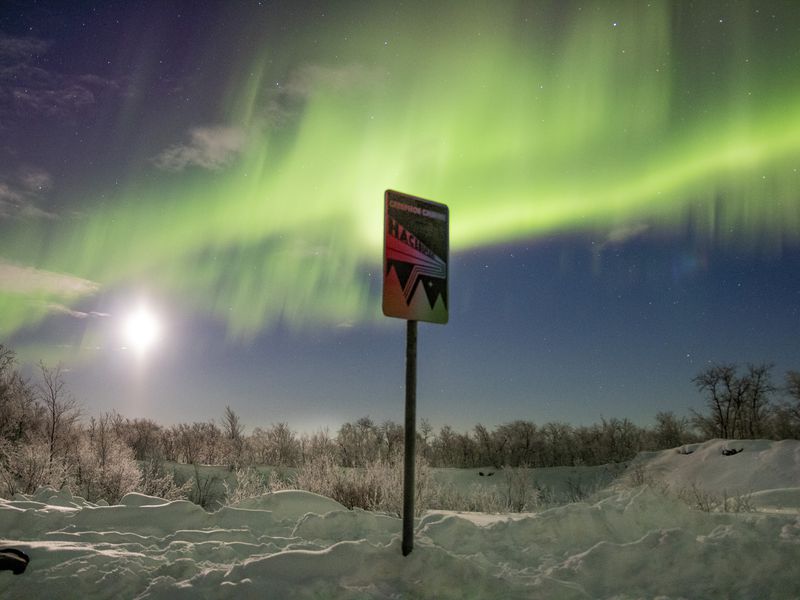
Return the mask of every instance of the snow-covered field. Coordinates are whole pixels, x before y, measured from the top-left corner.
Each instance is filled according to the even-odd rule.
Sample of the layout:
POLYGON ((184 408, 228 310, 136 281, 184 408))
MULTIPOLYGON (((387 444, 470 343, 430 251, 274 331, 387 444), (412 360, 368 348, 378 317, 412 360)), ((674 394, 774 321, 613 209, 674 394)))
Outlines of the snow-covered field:
POLYGON ((25 574, 0 573, 0 598, 418 598, 799 598, 800 586, 800 442, 736 441, 736 456, 723 456, 721 450, 730 443, 716 440, 688 448, 689 454, 667 451, 639 456, 622 476, 587 503, 574 503, 524 515, 458 514, 432 510, 417 521, 416 548, 408 558, 400 556, 400 519, 357 510, 349 511, 330 499, 299 491, 278 492, 210 513, 186 501, 168 502, 136 494, 127 495, 118 506, 96 506, 62 492, 41 489, 37 494, 0 501, 0 547, 17 547, 32 557, 25 574), (736 512, 706 512, 693 509, 675 495, 719 499, 745 494, 736 512))

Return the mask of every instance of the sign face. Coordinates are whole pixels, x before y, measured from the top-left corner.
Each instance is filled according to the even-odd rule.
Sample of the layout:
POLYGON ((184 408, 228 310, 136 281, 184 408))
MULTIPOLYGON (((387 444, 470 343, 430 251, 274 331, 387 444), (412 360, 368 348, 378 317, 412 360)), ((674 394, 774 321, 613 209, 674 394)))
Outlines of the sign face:
POLYGON ((426 200, 388 189, 385 193, 383 288, 383 313, 390 317, 444 324, 448 322, 448 277, 449 231, 449 211, 446 205, 426 200))

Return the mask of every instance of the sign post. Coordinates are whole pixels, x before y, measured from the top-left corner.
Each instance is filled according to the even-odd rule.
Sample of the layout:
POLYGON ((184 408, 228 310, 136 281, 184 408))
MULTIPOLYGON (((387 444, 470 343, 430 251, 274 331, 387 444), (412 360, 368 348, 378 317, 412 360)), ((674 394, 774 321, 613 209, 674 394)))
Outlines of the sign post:
POLYGON ((386 316, 407 320, 406 345, 406 358, 404 479, 402 553, 406 557, 413 549, 415 477, 417 351, 417 321, 424 321, 443 324, 448 322, 448 287, 447 266, 449 255, 449 211, 448 206, 387 189, 385 193, 383 284, 383 311, 386 316))
POLYGON ((402 554, 406 556, 413 550, 415 502, 415 494, 416 395, 417 321, 413 320, 407 320, 406 351, 405 415, 404 428, 404 460, 402 554))

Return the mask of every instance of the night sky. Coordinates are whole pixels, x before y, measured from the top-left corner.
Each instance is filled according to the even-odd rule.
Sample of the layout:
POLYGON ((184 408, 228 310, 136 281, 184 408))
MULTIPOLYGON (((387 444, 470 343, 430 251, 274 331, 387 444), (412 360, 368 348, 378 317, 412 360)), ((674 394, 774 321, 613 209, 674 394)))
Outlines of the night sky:
POLYGON ((383 197, 387 187, 449 205, 450 212, 449 324, 420 324, 418 417, 461 429, 522 419, 584 423, 622 416, 647 425, 661 409, 683 414, 703 404, 690 379, 713 362, 773 362, 776 384, 800 359, 800 2, 782 2, 351 2, 38 2, 0 2, 0 342, 13 348, 31 377, 37 360, 64 364, 67 384, 90 416, 108 410, 167 423, 218 418, 229 404, 249 427, 283 421, 302 431, 360 418, 402 420, 405 323, 381 316, 383 197), (149 346, 127 333, 153 326, 149 346))

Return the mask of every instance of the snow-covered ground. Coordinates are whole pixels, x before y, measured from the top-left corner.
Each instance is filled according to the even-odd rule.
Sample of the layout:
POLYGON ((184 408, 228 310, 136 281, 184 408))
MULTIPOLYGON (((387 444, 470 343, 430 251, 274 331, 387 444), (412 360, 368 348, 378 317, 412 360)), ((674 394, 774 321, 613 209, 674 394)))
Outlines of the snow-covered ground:
POLYGON ((416 548, 408 558, 400 556, 400 519, 357 510, 349 511, 330 499, 299 491, 278 492, 210 513, 186 501, 170 502, 131 493, 117 506, 96 506, 62 492, 43 490, 32 496, 0 501, 0 547, 17 547, 32 557, 26 573, 0 572, 1 598, 454 598, 799 598, 800 586, 800 441, 709 442, 689 447, 690 454, 667 451, 639 456, 625 473, 588 503, 574 503, 526 515, 458 514, 432 510, 417 521, 416 548), (717 498, 745 493, 747 512, 729 513, 696 511, 674 496, 685 491, 717 498), (735 456, 723 456, 724 446, 744 450, 735 456), (628 487, 644 479, 651 485, 628 487))

